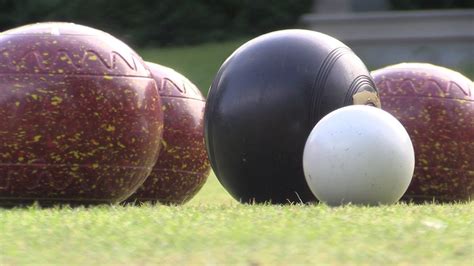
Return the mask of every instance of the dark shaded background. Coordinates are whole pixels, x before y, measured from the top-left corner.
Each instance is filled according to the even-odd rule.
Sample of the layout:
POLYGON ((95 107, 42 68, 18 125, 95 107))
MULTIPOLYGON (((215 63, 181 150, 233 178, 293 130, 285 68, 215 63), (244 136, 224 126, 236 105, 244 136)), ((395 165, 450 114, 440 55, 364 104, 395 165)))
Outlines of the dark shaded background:
POLYGON ((160 46, 182 44, 193 44, 213 40, 221 40, 262 33, 286 26, 295 24, 301 14, 309 11, 313 0, 256 1, 248 0, 140 0, 133 1, 120 0, 0 0, 0 31, 30 23, 44 21, 67 21, 95 27, 104 30, 129 42, 141 46, 160 46))
POLYGON ((391 0, 390 2, 392 9, 397 10, 406 10, 427 9, 436 9, 467 8, 474 8, 474 0, 391 0))
MULTIPOLYGON (((278 29, 291 27, 296 24, 300 15, 310 12, 314 2, 310 0, 280 0, 276 1, 262 0, 119 0, 112 1, 108 0, 0 0, 0 31, 30 23, 46 21, 62 21, 73 22, 98 28, 111 33, 127 42, 137 46, 163 46, 189 44, 238 38, 242 36, 252 36, 278 29)), ((389 4, 391 9, 401 10, 416 9, 458 8, 474 7, 474 1, 470 0, 390 0, 389 4)))

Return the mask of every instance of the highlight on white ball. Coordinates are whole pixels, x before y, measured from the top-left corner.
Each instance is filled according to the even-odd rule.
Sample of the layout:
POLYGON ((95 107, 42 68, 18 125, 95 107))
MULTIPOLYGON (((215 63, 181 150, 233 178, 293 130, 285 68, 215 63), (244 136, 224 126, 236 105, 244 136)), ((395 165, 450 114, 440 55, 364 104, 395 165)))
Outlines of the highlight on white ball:
POLYGON ((413 175, 415 160, 413 145, 407 132, 400 122, 389 113, 375 107, 360 105, 352 105, 335 110, 319 121, 310 134, 305 145, 303 157, 303 166, 306 180, 311 190, 320 201, 332 206, 344 205, 349 203, 353 204, 374 205, 395 203, 403 196, 409 185, 413 175))

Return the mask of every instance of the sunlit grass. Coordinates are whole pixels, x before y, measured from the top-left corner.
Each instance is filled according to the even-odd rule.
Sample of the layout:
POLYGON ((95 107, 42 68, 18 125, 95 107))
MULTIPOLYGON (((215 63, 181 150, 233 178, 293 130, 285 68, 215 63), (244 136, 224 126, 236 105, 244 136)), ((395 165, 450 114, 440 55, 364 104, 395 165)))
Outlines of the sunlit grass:
POLYGON ((474 203, 450 205, 397 205, 377 207, 358 207, 354 206, 331 208, 324 205, 293 205, 283 206, 239 204, 222 194, 216 183, 211 181, 194 201, 184 206, 157 206, 145 205, 140 207, 104 206, 89 208, 16 209, 0 211, 0 264, 111 264, 235 264, 261 264, 265 265, 312 264, 429 264, 472 265, 474 242, 473 218, 474 203))

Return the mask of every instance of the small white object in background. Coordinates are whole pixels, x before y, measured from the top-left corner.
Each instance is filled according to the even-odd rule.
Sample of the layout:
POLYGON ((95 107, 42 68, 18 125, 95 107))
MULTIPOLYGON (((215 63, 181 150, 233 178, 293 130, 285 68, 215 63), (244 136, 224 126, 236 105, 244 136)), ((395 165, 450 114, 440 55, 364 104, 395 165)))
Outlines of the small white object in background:
POLYGON ((407 131, 397 119, 387 112, 374 107, 361 105, 352 105, 335 110, 319 121, 310 134, 306 143, 303 156, 303 166, 306 180, 311 190, 319 200, 331 206, 337 206, 350 203, 368 205, 391 204, 396 202, 403 196, 409 185, 413 175, 415 159, 413 146, 407 131))

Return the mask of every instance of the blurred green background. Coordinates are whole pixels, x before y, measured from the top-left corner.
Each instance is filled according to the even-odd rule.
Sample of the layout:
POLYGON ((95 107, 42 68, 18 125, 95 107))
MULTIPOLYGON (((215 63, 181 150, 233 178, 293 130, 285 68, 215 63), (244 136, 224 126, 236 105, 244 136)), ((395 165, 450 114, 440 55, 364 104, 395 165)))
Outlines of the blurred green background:
MULTIPOLYGON (((31 23, 49 21, 63 21, 77 23, 101 29, 121 39, 138 51, 144 59, 172 67, 186 76, 198 86, 205 96, 215 74, 222 63, 235 49, 248 40, 258 35, 278 29, 300 27, 299 21, 302 15, 316 11, 318 4, 333 2, 320 0, 281 0, 277 1, 261 0, 185 0, 178 1, 170 0, 144 0, 140 1, 118 0, 114 1, 100 0, 0 0, 0 32, 12 28, 31 23)), ((400 10, 474 8, 474 0, 369 0, 365 1, 339 0, 334 2, 336 6, 341 2, 351 3, 353 12, 373 11, 382 4, 384 11, 400 10)), ((472 65, 455 68, 471 78, 474 74, 472 65)), ((369 68, 373 68, 372 62, 368 59, 366 63, 369 68)))
MULTIPOLYGON (((5 30, 29 23, 48 21, 68 21, 98 28, 108 32, 135 46, 158 46, 185 45, 226 40, 256 35, 278 29, 292 27, 296 25, 300 16, 306 13, 310 13, 318 1, 308 0, 281 0, 277 1, 259 0, 144 0, 137 1, 121 0, 111 1, 107 0, 0 0, 0 32, 5 30)), ((377 1, 371 0, 364 4, 383 2, 386 7, 391 10, 467 8, 474 8, 474 1, 470 0, 389 0, 377 1)))
POLYGON ((313 1, 309 0, 258 1, 248 0, 183 0, 179 1, 171 0, 143 0, 139 1, 119 0, 111 1, 103 0, 0 0, 0 31, 24 24, 42 21, 68 21, 98 28, 113 34, 130 44, 141 46, 162 46, 190 44, 212 41, 231 39, 241 36, 253 35, 277 29, 294 25, 301 14, 309 11, 313 1))

